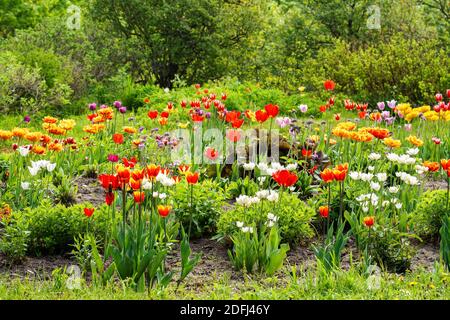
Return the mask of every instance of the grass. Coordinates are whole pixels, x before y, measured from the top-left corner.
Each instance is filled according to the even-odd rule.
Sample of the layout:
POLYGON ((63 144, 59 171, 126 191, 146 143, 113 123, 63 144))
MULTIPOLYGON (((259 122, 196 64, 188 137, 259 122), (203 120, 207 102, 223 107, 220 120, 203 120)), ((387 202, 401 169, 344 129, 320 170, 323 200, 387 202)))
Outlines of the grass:
POLYGON ((231 279, 231 274, 228 273, 201 286, 189 287, 189 282, 176 290, 174 285, 170 285, 166 289, 158 288, 145 293, 136 292, 119 282, 102 287, 89 286, 82 280, 79 289, 70 289, 66 287, 67 276, 62 273, 56 272, 50 280, 10 278, 0 277, 0 299, 23 299, 46 300, 51 299, 64 300, 68 299, 97 300, 138 300, 146 299, 217 300, 241 299, 248 300, 327 300, 331 299, 348 300, 397 300, 412 299, 417 300, 450 299, 450 275, 438 267, 436 271, 430 272, 420 270, 403 275, 389 274, 380 274, 379 285, 372 289, 368 285, 368 277, 361 275, 355 267, 348 271, 336 271, 329 273, 321 271, 312 271, 301 272, 296 276, 266 278, 262 277, 246 277, 245 282, 237 282, 231 279))

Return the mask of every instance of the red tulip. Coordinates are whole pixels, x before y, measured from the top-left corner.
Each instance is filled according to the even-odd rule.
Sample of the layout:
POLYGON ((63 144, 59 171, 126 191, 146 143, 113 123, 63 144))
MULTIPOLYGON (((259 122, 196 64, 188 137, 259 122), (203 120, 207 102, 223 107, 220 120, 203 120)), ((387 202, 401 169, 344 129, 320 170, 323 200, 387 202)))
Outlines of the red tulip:
POLYGON ((151 119, 156 119, 158 116, 158 111, 156 110, 152 110, 148 112, 148 117, 151 119))
POLYGON ((329 214, 329 207, 327 206, 320 206, 319 208, 319 212, 320 216, 324 218, 328 218, 329 214))
POLYGON ((293 185, 297 182, 298 178, 297 175, 293 174, 287 170, 282 170, 275 172, 272 176, 272 178, 281 186, 285 187, 289 187, 293 185))
POLYGON ((193 172, 188 172, 186 175, 186 181, 190 184, 192 185, 197 183, 199 179, 199 173, 197 172, 191 173, 193 172))
POLYGON ((450 98, 450 89, 447 89, 446 92, 448 98, 450 98))
POLYGON ((443 97, 441 93, 437 93, 435 96, 437 102, 441 102, 443 99, 443 97))
POLYGON ((169 112, 165 111, 162 111, 160 116, 163 118, 168 118, 169 116, 169 112))
POLYGON ((319 111, 323 113, 326 112, 326 107, 327 106, 324 105, 320 106, 319 110, 321 110, 319 111))
POLYGON ((115 133, 114 135, 113 133, 113 139, 114 143, 118 144, 122 144, 124 141, 124 137, 123 135, 119 133, 115 133))
POLYGON ((320 175, 322 179, 325 183, 329 183, 333 181, 334 179, 333 170, 327 168, 321 172, 320 175))
POLYGON ((116 190, 119 186, 119 181, 117 176, 110 174, 100 174, 98 178, 101 183, 103 188, 106 190, 116 190))
POLYGON ((325 90, 329 91, 333 91, 335 87, 335 82, 331 80, 327 80, 324 82, 324 86, 325 90))
POLYGON ((114 201, 115 197, 113 192, 108 192, 107 194, 106 192, 105 201, 108 206, 110 206, 114 201))
POLYGON ((182 100, 180 104, 182 108, 185 108, 187 105, 187 101, 186 100, 182 100))
POLYGON ((88 217, 89 219, 92 216, 95 210, 94 208, 84 208, 84 215, 88 217))
POLYGON ((171 206, 158 205, 158 207, 157 207, 159 215, 164 218, 168 216, 172 208, 171 206))
POLYGON ((244 119, 237 119, 231 122, 232 126, 232 127, 237 129, 241 127, 244 122, 244 119))
POLYGON ((375 219, 375 217, 371 216, 367 216, 369 217, 364 217, 363 222, 366 227, 370 228, 374 225, 375 219))
POLYGON ((264 110, 257 110, 255 114, 256 120, 260 123, 261 123, 265 122, 268 118, 269 117, 268 113, 264 110))
POLYGON ((145 198, 145 194, 144 192, 136 191, 132 193, 134 194, 133 195, 135 203, 141 204, 144 200, 145 198))
POLYGON ((227 98, 227 97, 226 93, 222 93, 221 98, 224 102, 227 98))
POLYGON ((341 116, 340 114, 335 114, 335 120, 338 121, 340 120, 341 116))
POLYGON ((307 149, 303 148, 302 151, 302 156, 305 157, 311 157, 312 153, 312 150, 307 149))
POLYGON ((264 107, 264 108, 267 113, 269 117, 273 118, 277 116, 279 112, 279 107, 276 105, 269 104, 264 107))

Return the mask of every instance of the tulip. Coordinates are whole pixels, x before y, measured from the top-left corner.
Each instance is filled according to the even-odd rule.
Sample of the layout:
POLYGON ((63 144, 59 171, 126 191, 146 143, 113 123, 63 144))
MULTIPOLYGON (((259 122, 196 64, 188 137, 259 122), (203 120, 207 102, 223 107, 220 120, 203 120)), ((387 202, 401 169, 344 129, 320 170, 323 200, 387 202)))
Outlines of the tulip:
POLYGON ((119 156, 114 154, 109 154, 108 157, 108 161, 114 163, 119 161, 119 156))
POLYGON ((199 179, 199 173, 197 172, 191 173, 193 172, 187 172, 186 176, 186 180, 188 183, 188 184, 192 185, 197 183, 199 179))
POLYGON ((134 193, 133 191, 133 195, 134 201, 135 203, 140 204, 144 201, 145 197, 145 193, 140 191, 135 191, 134 193))
POLYGON ((117 109, 121 107, 122 107, 122 103, 119 101, 115 101, 113 104, 113 106, 117 108, 117 109))
POLYGON ((324 83, 324 87, 326 91, 333 91, 335 88, 335 82, 331 80, 326 80, 324 83))
POLYGON ((158 205, 157 209, 160 216, 164 218, 166 218, 169 214, 172 208, 171 206, 166 205, 158 205))
POLYGON ((329 214, 329 207, 327 206, 320 206, 319 209, 319 213, 322 218, 328 218, 329 214))
POLYGON ((375 217, 371 216, 366 216, 368 217, 364 217, 363 222, 366 227, 370 228, 374 225, 375 219, 375 217))
POLYGON ((267 113, 269 117, 273 118, 277 116, 279 112, 279 107, 276 105, 269 104, 264 107, 264 108, 267 113))
POLYGON ((114 143, 118 144, 122 144, 124 142, 124 138, 123 134, 118 133, 114 133, 116 134, 113 134, 113 139, 114 143))
POLYGON ((207 147, 209 148, 206 148, 205 152, 205 156, 209 159, 213 161, 217 159, 219 155, 219 153, 213 148, 207 147))
POLYGON ((106 193, 105 199, 105 203, 109 206, 114 202, 115 197, 113 192, 110 192, 106 193))
POLYGON ((26 115, 23 120, 25 123, 29 123, 31 121, 31 117, 28 115, 26 115))
POLYGON ((297 175, 294 174, 287 170, 280 170, 274 173, 273 173, 272 177, 280 186, 285 187, 290 187, 294 185, 297 181, 298 179, 297 175))
POLYGON ((441 102, 443 99, 443 95, 441 93, 437 93, 435 96, 435 98, 437 102, 441 102))
POLYGON ((308 109, 308 106, 303 104, 304 105, 300 105, 299 108, 299 109, 302 113, 306 113, 308 109))
POLYGON ((264 123, 269 117, 268 113, 264 110, 257 110, 255 113, 255 117, 258 122, 260 123, 264 123))
POLYGON ((157 118, 158 116, 158 111, 156 110, 150 110, 147 115, 148 115, 149 118, 152 119, 152 120, 157 118))
POLYGON ((84 215, 89 218, 92 216, 95 210, 94 208, 84 208, 84 215))
POLYGON ((334 179, 333 170, 327 168, 321 172, 320 175, 322 179, 325 183, 329 183, 333 181, 334 179))

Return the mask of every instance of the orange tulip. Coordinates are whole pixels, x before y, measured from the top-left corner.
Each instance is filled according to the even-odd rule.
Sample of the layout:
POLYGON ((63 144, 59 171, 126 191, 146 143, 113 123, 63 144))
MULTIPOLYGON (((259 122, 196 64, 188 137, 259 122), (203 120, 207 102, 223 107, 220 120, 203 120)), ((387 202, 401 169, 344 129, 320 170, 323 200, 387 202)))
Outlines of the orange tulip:
POLYGON ((328 218, 329 214, 329 207, 327 206, 320 206, 319 208, 319 212, 320 216, 324 218, 328 218))
POLYGON ((442 169, 446 171, 450 169, 450 159, 444 160, 446 159, 442 159, 440 162, 442 167, 442 169))
POLYGON ((130 169, 124 166, 120 165, 116 167, 116 169, 119 180, 122 184, 125 184, 129 182, 130 178, 130 169))
POLYGON ((192 185, 197 183, 199 178, 199 174, 198 172, 192 173, 193 172, 188 172, 186 175, 186 182, 187 180, 188 184, 192 184, 192 185))
POLYGON ((374 225, 375 219, 375 217, 371 216, 366 216, 368 217, 364 217, 363 222, 366 227, 370 228, 374 225))
POLYGON ((144 200, 145 198, 145 194, 144 192, 136 191, 132 193, 134 194, 133 195, 135 203, 141 204, 144 200))
POLYGON ((320 175, 322 179, 325 183, 329 183, 333 181, 334 179, 333 170, 327 168, 321 172, 320 175))
POLYGON ((437 172, 439 170, 439 166, 440 167, 438 162, 434 162, 426 161, 423 163, 423 166, 427 167, 430 172, 437 172))
POLYGON ((141 186, 140 180, 136 180, 132 178, 131 178, 129 182, 130 186, 133 190, 139 190, 141 186))
POLYGON ((159 215, 164 218, 168 216, 172 208, 171 206, 165 205, 167 206, 162 205, 158 205, 158 207, 157 207, 159 215))

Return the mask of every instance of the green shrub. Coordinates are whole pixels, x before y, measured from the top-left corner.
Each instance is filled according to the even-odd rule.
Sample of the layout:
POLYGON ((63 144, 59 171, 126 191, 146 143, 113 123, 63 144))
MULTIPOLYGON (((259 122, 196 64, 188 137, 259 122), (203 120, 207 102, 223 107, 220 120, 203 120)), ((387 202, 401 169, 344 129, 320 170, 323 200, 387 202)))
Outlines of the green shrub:
POLYGON ((10 263, 18 263, 22 261, 25 257, 27 249, 27 242, 29 238, 29 232, 23 228, 24 226, 8 219, 4 221, 0 221, 0 226, 2 226, 4 230, 0 230, 0 253, 4 254, 10 263))
MULTIPOLYGON (((22 211, 13 214, 11 219, 12 223, 22 230, 26 230, 30 233, 27 242, 27 253, 36 256, 52 254, 61 254, 71 250, 76 236, 86 233, 88 229, 88 221, 90 231, 96 233, 100 238, 104 236, 107 229, 107 210, 105 206, 98 208, 92 217, 88 218, 84 215, 83 210, 87 205, 77 205, 70 207, 59 205, 54 206, 51 202, 45 201, 37 208, 32 209, 28 208, 22 211)), ((4 236, 9 237, 7 228, 4 236)))
POLYGON ((247 208, 237 205, 232 209, 221 213, 217 225, 219 236, 228 237, 237 229, 236 222, 239 221, 245 224, 255 224, 264 223, 267 219, 268 214, 271 213, 278 217, 278 225, 280 229, 280 233, 283 240, 292 243, 312 237, 314 233, 311 224, 314 216, 316 215, 314 209, 309 206, 295 196, 290 194, 284 194, 281 199, 273 205, 265 200, 263 200, 263 204, 255 204, 247 208))
POLYGON ((333 79, 337 84, 336 88, 337 92, 341 91, 359 101, 374 103, 391 99, 421 104, 433 103, 436 91, 444 91, 450 86, 450 63, 447 53, 439 47, 439 43, 433 40, 421 41, 406 39, 397 35, 387 42, 354 49, 350 44, 340 41, 333 47, 320 50, 317 56, 308 60, 305 64, 302 82, 310 88, 314 88, 318 91, 323 92, 323 81, 327 79, 333 79))
POLYGON ((419 202, 415 210, 412 215, 412 224, 415 231, 420 237, 434 237, 439 235, 439 231, 442 225, 442 220, 447 212, 446 211, 447 190, 435 190, 433 191, 428 191, 422 194, 419 200, 419 202))
MULTIPOLYGON (((194 186, 193 199, 193 221, 191 235, 197 237, 203 235, 212 234, 216 229, 216 222, 224 204, 225 196, 224 190, 215 182, 211 180, 205 180, 194 186)), ((190 207, 190 188, 185 184, 180 183, 171 191, 174 203, 173 211, 176 215, 178 220, 182 223, 185 229, 188 228, 191 210, 190 207)))
POLYGON ((414 252, 408 237, 412 237, 412 235, 404 234, 395 227, 389 226, 378 226, 373 228, 369 242, 370 253, 374 255, 375 259, 379 262, 380 265, 390 272, 399 273, 403 273, 410 268, 411 262, 414 252))

